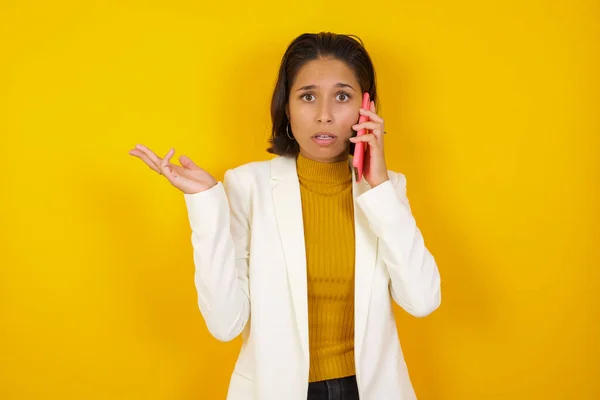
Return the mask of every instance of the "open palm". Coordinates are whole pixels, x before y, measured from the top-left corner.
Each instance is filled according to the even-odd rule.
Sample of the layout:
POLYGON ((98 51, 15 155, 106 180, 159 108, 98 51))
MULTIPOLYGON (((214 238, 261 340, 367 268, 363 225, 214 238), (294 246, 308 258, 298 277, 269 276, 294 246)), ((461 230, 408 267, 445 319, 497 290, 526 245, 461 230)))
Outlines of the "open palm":
POLYGON ((181 166, 170 163, 170 159, 174 156, 175 150, 171 148, 164 158, 160 158, 151 150, 145 146, 138 144, 135 148, 129 151, 129 154, 139 158, 153 170, 167 178, 170 183, 184 193, 189 194, 195 194, 209 189, 217 184, 216 179, 205 170, 198 166, 188 157, 183 155, 179 157, 181 166))

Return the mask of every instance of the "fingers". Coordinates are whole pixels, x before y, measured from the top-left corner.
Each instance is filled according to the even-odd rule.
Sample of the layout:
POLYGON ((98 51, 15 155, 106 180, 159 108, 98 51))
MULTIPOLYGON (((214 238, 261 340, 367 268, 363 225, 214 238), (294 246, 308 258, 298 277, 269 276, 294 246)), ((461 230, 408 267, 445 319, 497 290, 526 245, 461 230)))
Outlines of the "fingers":
POLYGON ((179 160, 181 164, 184 168, 191 169, 200 169, 190 158, 184 155, 183 155, 179 157, 179 160))
POLYGON ((159 167, 151 160, 150 159, 145 153, 138 149, 134 149, 129 151, 129 154, 135 156, 139 158, 153 170, 158 173, 160 173, 159 167))
MULTIPOLYGON (((373 121, 367 121, 362 123, 354 125, 352 128, 357 131, 359 131, 363 129, 367 129, 372 131, 376 134, 380 134, 383 131, 381 123, 373 121)), ((363 136, 365 135, 360 135, 363 136)))
POLYGON ((370 110, 365 109, 361 108, 359 110, 360 115, 364 115, 369 117, 369 120, 359 124, 354 125, 352 128, 357 131, 364 129, 370 130, 374 135, 378 137, 382 136, 383 132, 384 121, 375 111, 376 109, 374 101, 371 101, 370 106, 370 110))
POLYGON ((161 160, 154 152, 145 146, 140 144, 136 144, 135 148, 143 152, 157 167, 157 168, 160 166, 161 160))
POLYGON ((183 178, 189 178, 186 174, 187 171, 182 167, 175 164, 169 164, 164 170, 163 175, 173 184, 175 180, 183 178))
POLYGON ((363 142, 367 144, 374 149, 379 149, 383 150, 384 144, 382 135, 377 135, 373 133, 367 133, 360 136, 351 137, 350 140, 353 143, 363 142))
POLYGON ((360 115, 363 115, 368 116, 371 121, 379 122, 381 124, 385 123, 384 122, 383 118, 382 118, 374 112, 375 108, 374 102, 371 102, 371 110, 368 110, 361 108, 359 110, 360 115))
POLYGON ((171 148, 169 151, 161 161, 160 164, 160 170, 164 176, 165 175, 168 179, 172 178, 172 172, 169 166, 170 164, 170 160, 174 154, 175 153, 175 149, 171 148))
POLYGON ((349 139, 354 143, 361 142, 365 142, 369 144, 370 145, 378 146, 377 136, 371 133, 367 134, 365 134, 360 136, 352 137, 349 139))
POLYGON ((178 158, 181 163, 181 167, 170 162, 175 152, 175 149, 171 148, 164 158, 160 158, 151 150, 145 146, 137 144, 134 149, 130 150, 129 154, 137 157, 141 159, 152 169, 156 172, 168 178, 171 182, 175 179, 181 177, 188 177, 189 173, 195 170, 203 170, 193 162, 189 157, 182 155, 178 158))

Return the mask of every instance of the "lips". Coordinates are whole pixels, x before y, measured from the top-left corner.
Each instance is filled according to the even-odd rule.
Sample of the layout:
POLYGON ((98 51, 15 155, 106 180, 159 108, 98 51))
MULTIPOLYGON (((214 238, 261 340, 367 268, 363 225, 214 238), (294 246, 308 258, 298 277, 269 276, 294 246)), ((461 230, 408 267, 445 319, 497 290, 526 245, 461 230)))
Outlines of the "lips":
POLYGON ((320 133, 312 137, 312 139, 315 143, 321 147, 326 147, 330 146, 337 141, 337 137, 329 133, 320 133))
POLYGON ((336 136, 329 132, 319 132, 313 136, 313 138, 317 138, 321 136, 324 137, 328 137, 335 138, 336 136))

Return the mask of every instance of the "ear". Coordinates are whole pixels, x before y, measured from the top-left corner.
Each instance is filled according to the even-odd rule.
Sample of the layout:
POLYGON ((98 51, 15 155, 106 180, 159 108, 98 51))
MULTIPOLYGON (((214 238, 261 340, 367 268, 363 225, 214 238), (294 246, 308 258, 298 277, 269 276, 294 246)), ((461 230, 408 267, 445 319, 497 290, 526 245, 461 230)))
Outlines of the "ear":
POLYGON ((290 118, 289 107, 289 102, 288 104, 286 104, 285 108, 285 112, 289 122, 290 118))

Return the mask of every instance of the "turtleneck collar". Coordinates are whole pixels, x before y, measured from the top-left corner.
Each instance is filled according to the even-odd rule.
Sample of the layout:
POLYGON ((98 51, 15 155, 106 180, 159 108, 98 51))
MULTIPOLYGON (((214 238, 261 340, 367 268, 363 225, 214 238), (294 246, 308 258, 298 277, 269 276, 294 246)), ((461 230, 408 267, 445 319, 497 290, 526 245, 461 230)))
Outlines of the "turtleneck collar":
POLYGON ((324 184, 340 184, 352 182, 352 172, 349 165, 349 161, 345 160, 337 162, 327 163, 317 161, 307 158, 300 154, 297 155, 297 172, 299 177, 302 181, 306 181, 324 184))

